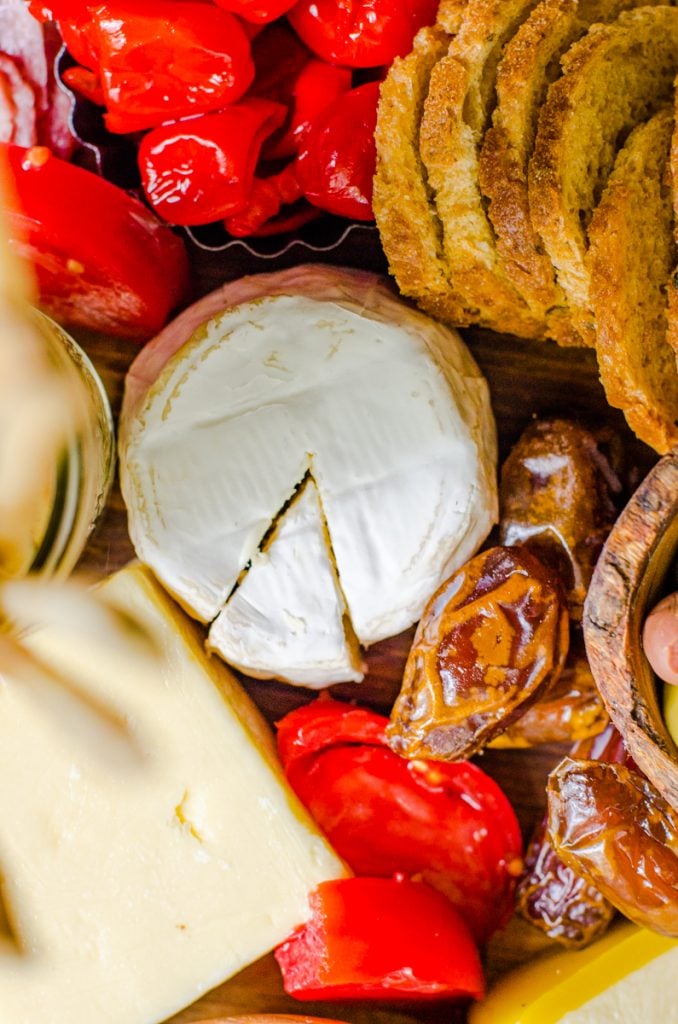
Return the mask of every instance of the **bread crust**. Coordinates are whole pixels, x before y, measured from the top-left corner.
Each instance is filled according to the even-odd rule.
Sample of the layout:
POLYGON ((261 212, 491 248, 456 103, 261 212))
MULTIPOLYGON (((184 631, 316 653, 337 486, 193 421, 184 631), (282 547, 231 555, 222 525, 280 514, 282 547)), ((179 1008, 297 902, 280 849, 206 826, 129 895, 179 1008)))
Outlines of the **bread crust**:
POLYGON ((430 195, 419 151, 419 124, 432 68, 445 53, 449 44, 449 36, 440 26, 421 30, 416 36, 412 53, 406 57, 395 61, 381 87, 376 133, 377 165, 374 183, 373 208, 390 271, 403 294, 416 300, 428 311, 441 319, 457 324, 470 323, 463 306, 448 284, 442 241, 443 231, 430 195))
MULTIPOLYGON (((669 170, 669 179, 671 186, 673 198, 674 232, 674 240, 678 249, 678 105, 678 77, 674 89, 674 128, 672 137, 669 170)), ((667 340, 674 350, 676 362, 678 368, 678 265, 673 268, 667 283, 668 309, 668 321, 667 340)))
POLYGON ((619 156, 589 227, 590 247, 585 261, 590 278, 590 295, 597 326, 597 352, 601 379, 609 402, 622 410, 635 434, 662 454, 678 443, 678 377, 673 350, 667 339, 667 311, 666 282, 676 262, 672 201, 668 173, 674 111, 667 107, 633 130, 619 156))
POLYGON ((482 189, 489 202, 489 217, 496 234, 497 248, 505 262, 506 272, 535 315, 549 321, 549 333, 567 344, 581 339, 563 331, 568 319, 560 310, 567 305, 564 293, 557 285, 554 268, 531 222, 528 197, 528 165, 534 146, 539 112, 549 85, 560 73, 560 60, 570 45, 583 36, 593 22, 610 22, 626 9, 647 4, 644 0, 542 0, 507 45, 497 72, 497 101, 492 125, 486 133, 480 157, 479 174, 482 189))
POLYGON ((552 84, 540 113, 534 152, 528 169, 528 193, 531 219, 557 272, 558 282, 566 296, 575 328, 588 343, 595 343, 595 326, 591 308, 589 280, 585 257, 588 245, 587 228, 598 198, 612 170, 619 140, 670 98, 678 60, 678 8, 656 5, 623 13, 612 25, 594 25, 583 39, 571 46, 563 59, 563 75, 552 84))
POLYGON ((421 155, 443 230, 443 246, 450 285, 460 297, 468 319, 485 326, 526 337, 545 337, 545 323, 533 315, 505 272, 486 213, 478 179, 478 155, 494 99, 496 71, 504 45, 535 5, 535 0, 469 0, 461 28, 451 43, 447 54, 433 68, 420 126, 419 142, 421 155))

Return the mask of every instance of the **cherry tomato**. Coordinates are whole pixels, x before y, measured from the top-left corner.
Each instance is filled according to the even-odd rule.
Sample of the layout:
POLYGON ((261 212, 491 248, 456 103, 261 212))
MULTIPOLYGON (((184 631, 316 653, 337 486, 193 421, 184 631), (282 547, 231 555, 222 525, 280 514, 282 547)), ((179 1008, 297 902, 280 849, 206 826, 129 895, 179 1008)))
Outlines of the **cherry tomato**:
POLYGON ((263 140, 284 121, 287 112, 283 106, 266 100, 250 99, 227 107, 219 112, 165 125, 148 132, 141 141, 138 157, 144 191, 150 203, 162 217, 173 224, 198 225, 213 222, 241 210, 247 202, 252 188, 255 170, 263 140))
POLYGON ((239 21, 227 12, 200 0, 172 0, 170 14, 163 0, 103 0, 92 7, 89 18, 84 24, 77 5, 75 21, 59 17, 59 25, 69 46, 68 30, 78 39, 74 56, 98 73, 108 109, 106 124, 110 131, 121 133, 143 130, 169 120, 216 110, 240 98, 252 82, 254 71, 249 41, 239 21))
POLYGON ((376 165, 376 150, 374 136, 376 126, 379 83, 371 82, 342 95, 314 120, 302 137, 298 159, 299 175, 305 195, 311 203, 330 213, 365 221, 373 219, 372 202, 373 181, 376 165))
POLYGON ((352 67, 373 67, 391 63, 394 58, 410 52, 414 36, 418 29, 435 21, 439 0, 300 0, 288 14, 289 21, 304 42, 320 57, 329 62, 352 67))
POLYGON ((478 941, 484 941, 506 922, 512 910, 515 880, 521 869, 521 835, 515 815, 503 792, 481 769, 470 763, 442 763, 404 759, 387 748, 385 733, 387 719, 370 711, 323 698, 286 716, 278 725, 278 748, 289 783, 340 854, 358 875, 389 876, 397 872, 421 876, 444 893, 454 903, 478 941))
POLYGON ((484 983, 478 951, 464 922, 447 900, 425 883, 407 880, 400 876, 392 879, 374 878, 352 878, 322 883, 310 896, 311 919, 276 950, 275 956, 282 971, 285 991, 299 1000, 375 999, 380 1000, 424 1000, 434 998, 482 998, 484 983))
POLYGON ((41 305, 62 323, 84 326, 118 336, 145 339, 158 332, 175 306, 185 297, 188 278, 188 263, 183 243, 140 202, 100 177, 57 158, 41 146, 30 149, 2 145, 0 155, 7 158, 12 175, 19 209, 10 212, 10 223, 18 252, 34 264, 39 286, 41 305))
POLYGON ((273 21, 288 11, 297 0, 214 0, 217 4, 226 10, 238 15, 247 21, 257 24, 265 24, 273 21))

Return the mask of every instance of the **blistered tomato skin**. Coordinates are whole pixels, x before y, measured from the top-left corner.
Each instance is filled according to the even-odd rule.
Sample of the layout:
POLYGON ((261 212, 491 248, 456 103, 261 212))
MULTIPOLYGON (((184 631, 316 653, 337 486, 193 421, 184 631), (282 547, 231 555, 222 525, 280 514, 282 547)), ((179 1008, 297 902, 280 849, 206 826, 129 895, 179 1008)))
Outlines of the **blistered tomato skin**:
POLYGON ((559 677, 568 649, 569 627, 567 612, 557 579, 540 561, 522 548, 495 547, 479 554, 448 580, 431 599, 422 616, 406 666, 402 690, 394 706, 387 735, 392 749, 405 756, 457 761, 472 755, 506 728, 559 677))
POLYGON ((526 430, 512 450, 502 468, 500 490, 500 542, 507 545, 527 545, 538 557, 556 570, 565 588, 570 614, 577 621, 581 620, 583 604, 597 558, 616 516, 613 496, 621 489, 616 475, 595 437, 583 427, 566 419, 538 420, 526 430))
POLYGON ((418 29, 435 21, 439 0, 299 0, 289 14, 289 20, 301 38, 319 57, 331 63, 358 68, 370 68, 391 63, 394 58, 409 53, 412 47, 412 41, 418 29))
POLYGON ((306 198, 314 205, 330 213, 359 220, 369 221, 374 217, 372 209, 373 180, 376 166, 376 148, 374 140, 380 84, 376 82, 361 86, 342 95, 314 120, 301 138, 298 159, 298 174, 306 198))
POLYGON ((422 878, 445 894, 460 912, 477 941, 484 942, 508 921, 512 911, 515 883, 522 866, 522 842, 519 826, 508 799, 494 781, 473 763, 444 764, 400 758, 387 747, 385 738, 386 718, 368 710, 322 698, 287 715, 278 726, 278 748, 289 783, 342 858, 359 875, 387 877, 399 872, 422 878))
POLYGON ((650 613, 645 623, 643 633, 643 648, 653 670, 662 681, 674 685, 678 685, 678 591, 663 599, 650 613))
POLYGON ((598 889, 621 912, 640 925, 670 936, 678 937, 678 815, 643 776, 627 766, 566 758, 549 777, 547 792, 550 839, 557 854, 570 866, 598 889))

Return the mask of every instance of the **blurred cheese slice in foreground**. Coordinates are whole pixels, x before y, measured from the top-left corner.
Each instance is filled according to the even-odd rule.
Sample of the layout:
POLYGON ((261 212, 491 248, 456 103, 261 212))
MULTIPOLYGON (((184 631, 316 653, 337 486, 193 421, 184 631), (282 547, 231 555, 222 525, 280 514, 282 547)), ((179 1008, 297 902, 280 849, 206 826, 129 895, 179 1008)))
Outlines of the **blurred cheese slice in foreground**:
MULTIPOLYGON (((474 553, 496 519, 496 437, 487 384, 458 334, 398 301, 379 276, 351 271, 309 266, 236 282, 201 301, 143 350, 130 371, 120 429, 121 479, 135 552, 189 611, 207 623, 217 618, 275 520, 308 474, 317 486, 352 627, 361 645, 369 645, 411 626, 440 582, 474 553)), ((271 674, 278 675, 277 653, 262 633, 256 673, 266 657, 271 674)), ((323 574, 330 551, 316 551, 316 571, 323 574)), ((316 639, 308 634, 309 659, 316 639)))
MULTIPOLYGON (((101 597, 130 616, 125 637, 118 617, 85 609, 82 632, 55 607, 49 624, 27 635, 23 646, 49 671, 61 676, 70 701, 76 698, 116 736, 109 746, 68 712, 57 716, 58 703, 38 700, 32 687, 5 674, 0 683, 0 865, 6 913, 17 944, 6 943, 0 956, 0 1020, 13 1024, 70 1024, 85 1020, 105 1024, 156 1024, 271 949, 308 916, 307 893, 322 880, 343 876, 344 868, 303 812, 281 775, 268 730, 226 667, 208 658, 192 625, 142 567, 132 566, 113 576, 98 590, 101 597), (134 620, 150 637, 160 656, 143 655, 134 643, 134 620)), ((26 583, 8 585, 5 607, 17 626, 26 627, 36 615, 26 583)), ((45 597, 39 598, 38 613, 44 619, 45 597)))
POLYGON ((264 550, 255 555, 242 583, 210 628, 208 646, 219 653, 231 664, 264 678, 271 676, 270 663, 276 663, 276 677, 319 688, 338 681, 362 679, 363 672, 357 643, 351 636, 346 617, 346 607, 328 551, 328 541, 317 490, 312 481, 308 479, 279 520, 264 550))
POLYGON ((668 938, 630 924, 623 924, 614 928, 601 940, 581 951, 562 952, 539 959, 529 966, 515 971, 499 982, 486 1000, 473 1008, 469 1017, 470 1024, 675 1024, 678 1020, 677 988, 678 966, 678 940, 668 938))

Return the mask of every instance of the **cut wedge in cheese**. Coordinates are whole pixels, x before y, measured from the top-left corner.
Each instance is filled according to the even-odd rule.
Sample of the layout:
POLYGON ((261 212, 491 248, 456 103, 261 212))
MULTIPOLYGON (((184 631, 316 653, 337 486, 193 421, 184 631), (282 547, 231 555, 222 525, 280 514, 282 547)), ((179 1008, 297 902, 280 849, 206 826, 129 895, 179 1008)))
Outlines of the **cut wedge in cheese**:
POLYGON ((6 587, 5 609, 25 632, 37 618, 51 623, 26 635, 17 658, 18 672, 5 672, 0 683, 0 864, 8 934, 0 952, 0 1018, 13 1024, 70 1024, 84 1020, 105 1024, 156 1024, 271 949, 308 917, 308 892, 323 880, 343 876, 345 869, 312 824, 283 779, 268 730, 227 668, 204 653, 200 634, 143 567, 132 566, 112 577, 100 590, 100 597, 122 611, 114 615, 102 604, 79 597, 75 616, 63 615, 69 592, 46 597, 24 582, 6 587))
POLYGON ((676 975, 678 971, 678 941, 629 924, 621 924, 613 929, 601 940, 581 951, 562 952, 544 957, 500 980, 484 1002, 473 1007, 469 1018, 470 1024, 603 1024, 668 1023, 676 1021, 676 975))
MULTIPOLYGON (((352 629, 363 646, 395 634, 411 625, 438 584, 477 549, 496 518, 496 437, 486 383, 458 335, 402 304, 376 275, 317 267, 301 267, 289 272, 246 279, 218 291, 167 329, 140 354, 129 375, 121 425, 121 481, 136 553, 188 610, 206 623, 215 620, 227 608, 248 564, 260 570, 257 554, 266 535, 303 480, 310 477, 317 488, 331 544, 304 555, 305 570, 275 585, 281 594, 294 585, 314 591, 313 576, 326 574, 333 554, 352 629)), ((290 678, 265 627, 261 634, 256 664, 239 663, 245 670, 290 678)), ((323 639, 309 630, 304 664, 323 678, 323 639)), ((302 610, 311 599, 301 591, 292 602, 302 610)), ((355 663, 348 659, 345 679, 355 678, 355 663)))
POLYGON ((363 672, 358 646, 346 620, 346 607, 333 565, 328 556, 328 542, 317 489, 309 479, 278 522, 264 550, 256 554, 243 581, 210 628, 208 646, 231 664, 254 675, 270 677, 273 658, 278 678, 318 687, 345 680, 361 681, 363 672))

